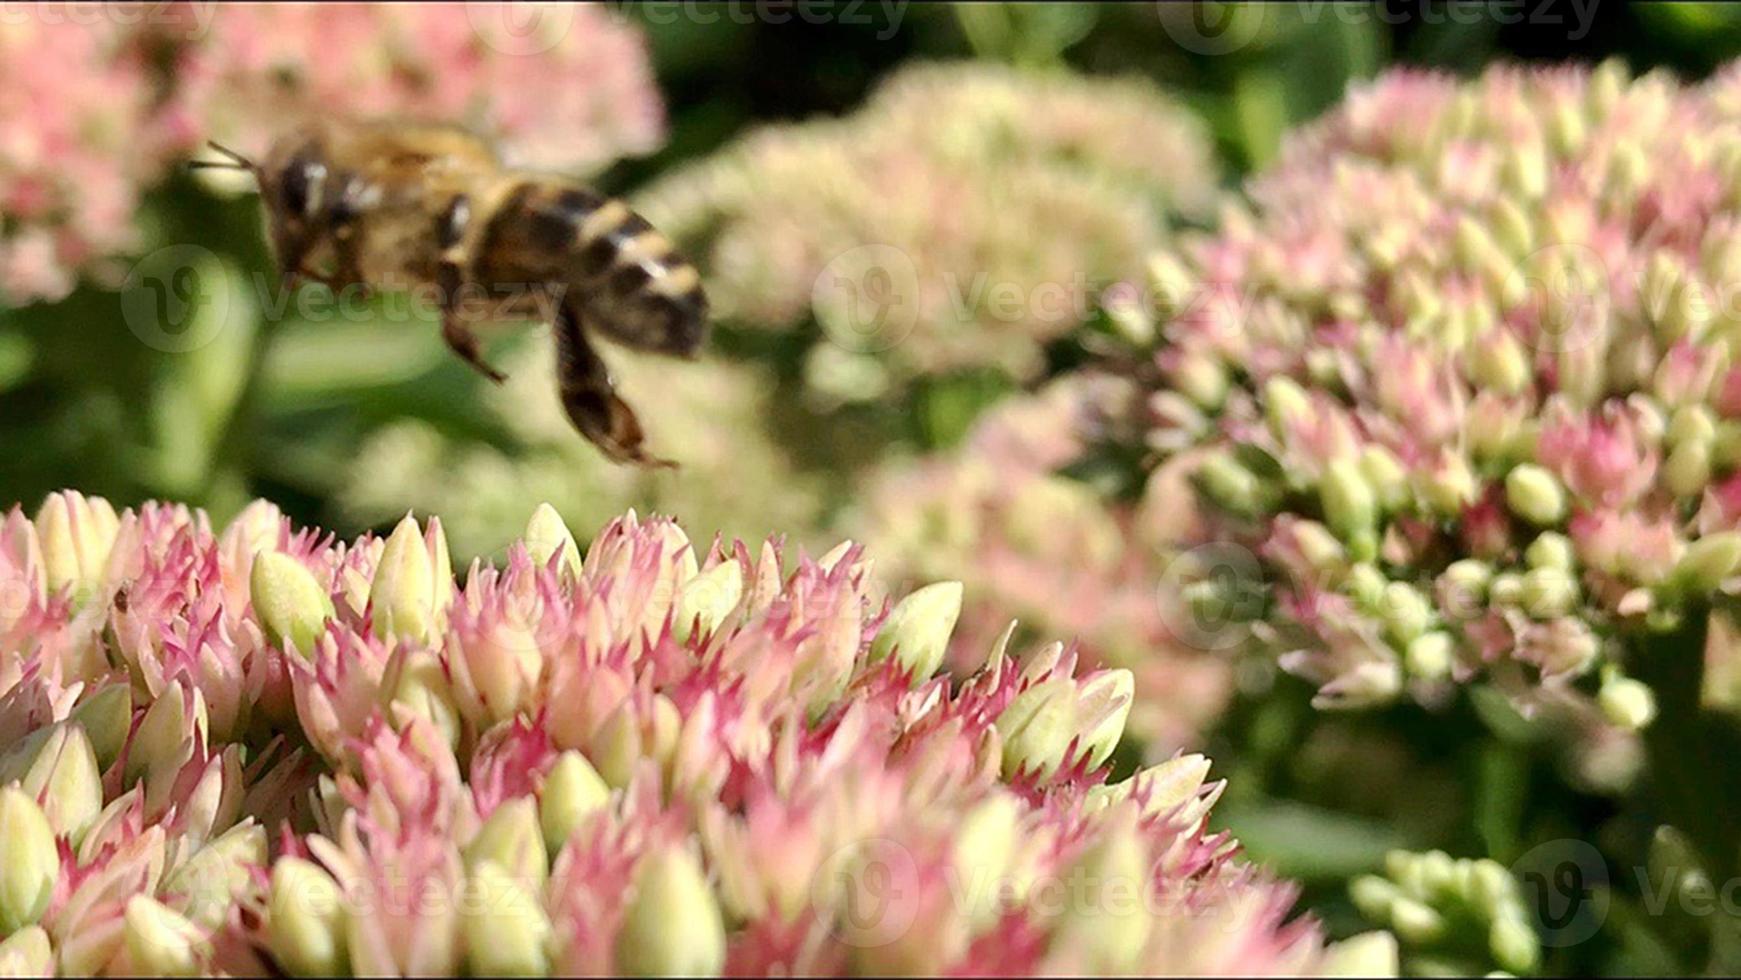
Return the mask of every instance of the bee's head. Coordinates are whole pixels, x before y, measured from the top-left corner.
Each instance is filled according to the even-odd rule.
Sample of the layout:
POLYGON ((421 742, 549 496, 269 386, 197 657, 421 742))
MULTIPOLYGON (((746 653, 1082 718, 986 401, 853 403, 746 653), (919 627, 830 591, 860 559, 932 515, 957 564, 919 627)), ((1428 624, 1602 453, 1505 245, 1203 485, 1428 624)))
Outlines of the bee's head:
POLYGON ((289 135, 276 142, 256 170, 271 240, 281 268, 287 274, 298 270, 327 233, 326 223, 333 183, 322 140, 303 133, 289 135))

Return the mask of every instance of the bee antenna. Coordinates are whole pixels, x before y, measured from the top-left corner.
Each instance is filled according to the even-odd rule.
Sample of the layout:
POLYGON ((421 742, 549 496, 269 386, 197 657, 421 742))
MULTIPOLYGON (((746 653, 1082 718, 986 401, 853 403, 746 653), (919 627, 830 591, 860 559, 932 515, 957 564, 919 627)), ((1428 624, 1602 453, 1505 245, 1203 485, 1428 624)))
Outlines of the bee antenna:
POLYGON ((245 169, 257 172, 259 168, 249 158, 214 141, 208 141, 208 147, 229 158, 241 169, 245 169))

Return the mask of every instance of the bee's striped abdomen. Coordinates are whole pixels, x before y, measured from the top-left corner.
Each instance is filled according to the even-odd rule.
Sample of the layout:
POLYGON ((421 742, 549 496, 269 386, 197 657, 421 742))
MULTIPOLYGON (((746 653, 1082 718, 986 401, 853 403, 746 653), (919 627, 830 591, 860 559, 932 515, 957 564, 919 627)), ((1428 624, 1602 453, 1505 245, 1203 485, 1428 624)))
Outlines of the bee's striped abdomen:
MULTIPOLYGON (((673 249, 670 241, 620 200, 605 198, 577 186, 529 182, 515 190, 493 222, 490 238, 495 248, 485 247, 480 256, 485 264, 517 255, 503 265, 546 268, 543 274, 566 285, 565 301, 574 305, 587 327, 629 347, 680 356, 690 356, 700 347, 706 332, 707 305, 696 269, 673 249)), ((514 274, 514 268, 479 269, 481 274, 496 277, 514 274)))
POLYGON ((635 347, 686 355, 698 349, 705 335, 707 306, 695 268, 676 251, 668 238, 618 200, 602 203, 581 225, 574 270, 576 285, 587 284, 581 297, 587 322, 618 341, 635 347))

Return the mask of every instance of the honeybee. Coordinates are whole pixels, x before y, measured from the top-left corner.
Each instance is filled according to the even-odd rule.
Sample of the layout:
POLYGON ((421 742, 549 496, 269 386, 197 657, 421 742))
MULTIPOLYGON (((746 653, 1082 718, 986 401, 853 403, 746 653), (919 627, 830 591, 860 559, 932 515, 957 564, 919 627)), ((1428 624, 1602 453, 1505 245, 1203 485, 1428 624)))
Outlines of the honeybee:
POLYGON ((318 121, 280 137, 259 163, 217 144, 209 144, 228 161, 199 161, 194 166, 248 170, 258 182, 271 244, 288 286, 306 278, 339 289, 431 287, 441 303, 443 340, 462 360, 498 384, 505 376, 485 361, 474 328, 496 321, 545 317, 553 321, 561 402, 574 426, 612 461, 649 466, 675 465, 645 452, 643 428, 590 341, 599 336, 636 350, 693 358, 707 335, 708 308, 696 268, 675 252, 670 241, 624 204, 568 178, 505 168, 490 143, 462 127, 414 122, 318 121))

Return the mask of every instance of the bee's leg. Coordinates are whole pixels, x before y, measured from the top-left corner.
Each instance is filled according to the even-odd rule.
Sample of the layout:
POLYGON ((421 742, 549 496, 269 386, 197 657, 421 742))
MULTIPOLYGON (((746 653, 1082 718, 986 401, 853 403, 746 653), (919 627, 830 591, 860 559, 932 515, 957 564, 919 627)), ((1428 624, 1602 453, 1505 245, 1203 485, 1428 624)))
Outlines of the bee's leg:
POLYGON ((459 358, 495 383, 500 384, 506 380, 506 374, 492 367, 483 357, 480 341, 465 321, 459 308, 462 278, 459 266, 453 262, 444 260, 438 270, 438 282, 441 292, 442 314, 442 336, 445 343, 459 358))
POLYGON ((578 314, 572 303, 563 303, 554 325, 559 391, 565 409, 575 427, 614 462, 635 464, 648 467, 675 468, 674 462, 649 455, 643 448, 644 432, 633 410, 615 391, 607 367, 584 336, 578 314))

